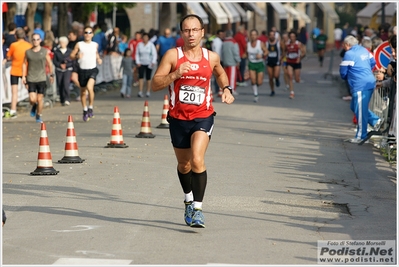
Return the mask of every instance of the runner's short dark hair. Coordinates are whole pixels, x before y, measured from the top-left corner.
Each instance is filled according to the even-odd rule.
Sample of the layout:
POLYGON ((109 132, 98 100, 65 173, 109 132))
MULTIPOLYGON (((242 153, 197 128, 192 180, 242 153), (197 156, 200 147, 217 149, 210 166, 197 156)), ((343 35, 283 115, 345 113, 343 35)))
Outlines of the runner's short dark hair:
POLYGON ((201 29, 205 28, 204 27, 204 24, 202 18, 197 15, 193 14, 189 14, 185 16, 181 19, 180 24, 180 30, 184 30, 182 28, 182 24, 187 18, 194 17, 198 19, 201 25, 201 29))

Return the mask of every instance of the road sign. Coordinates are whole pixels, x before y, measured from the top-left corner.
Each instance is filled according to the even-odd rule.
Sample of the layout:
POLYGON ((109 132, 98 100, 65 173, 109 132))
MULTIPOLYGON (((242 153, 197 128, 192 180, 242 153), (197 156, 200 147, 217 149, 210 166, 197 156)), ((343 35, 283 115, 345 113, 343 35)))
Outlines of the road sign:
POLYGON ((376 61, 376 68, 380 69, 382 67, 387 68, 388 65, 391 59, 391 55, 392 53, 391 48, 388 41, 386 41, 382 43, 375 49, 374 56, 374 57, 376 61))

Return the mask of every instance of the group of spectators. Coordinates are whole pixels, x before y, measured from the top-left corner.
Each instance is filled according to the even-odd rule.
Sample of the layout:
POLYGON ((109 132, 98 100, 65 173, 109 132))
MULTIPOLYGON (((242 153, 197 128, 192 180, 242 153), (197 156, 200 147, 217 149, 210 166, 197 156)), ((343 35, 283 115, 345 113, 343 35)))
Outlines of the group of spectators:
POLYGON ((346 22, 343 27, 336 27, 334 30, 334 38, 336 51, 342 49, 341 45, 346 36, 351 35, 355 37, 360 40, 365 36, 372 38, 377 37, 383 41, 387 41, 392 34, 394 26, 390 25, 389 23, 385 23, 381 25, 376 29, 370 28, 368 25, 364 26, 356 25, 352 27, 346 22))
MULTIPOLYGON (((299 30, 292 29, 289 32, 285 31, 281 33, 274 26, 268 31, 264 30, 260 33, 255 29, 247 31, 244 25, 240 25, 235 35, 231 30, 218 30, 216 35, 208 37, 204 43, 208 49, 215 51, 220 55, 222 63, 229 78, 233 90, 233 94, 237 95, 236 86, 247 86, 247 80, 249 80, 254 94, 254 102, 258 102, 258 90, 263 82, 263 77, 265 73, 269 76, 270 96, 275 96, 274 86, 280 87, 280 79, 279 81, 281 67, 283 68, 285 84, 290 93, 289 98, 294 99, 294 90, 292 80, 300 83, 301 60, 306 56, 306 44, 308 36, 304 27, 299 30), (230 43, 235 43, 237 47, 234 53, 230 51, 234 47, 230 43)), ((215 83, 215 90, 219 90, 219 96, 221 92, 215 83)))
POLYGON ((376 35, 371 29, 366 28, 361 35, 353 33, 346 36, 343 41, 343 49, 341 53, 342 61, 340 65, 340 70, 341 78, 345 80, 348 91, 348 96, 342 98, 345 100, 351 100, 350 107, 354 114, 353 122, 355 123, 357 128, 355 137, 347 140, 352 143, 360 143, 364 141, 368 135, 371 125, 371 130, 378 131, 385 122, 389 128, 388 135, 396 136, 396 45, 397 39, 396 26, 390 28, 386 37, 382 35, 376 35), (385 87, 388 91, 390 101, 387 118, 379 117, 369 109, 369 103, 372 97, 376 92, 375 89, 385 87), (388 41, 392 52, 390 61, 387 67, 377 67, 374 56, 375 50, 384 40, 388 41))
MULTIPOLYGON (((259 35, 258 30, 254 30, 252 53, 256 54, 255 50, 259 49, 263 50, 262 60, 255 58, 249 58, 248 44, 251 43, 251 36, 242 24, 235 33, 231 30, 218 30, 215 35, 209 34, 204 36, 201 45, 216 52, 220 56, 222 63, 231 79, 234 94, 238 94, 235 86, 248 86, 247 81, 250 80, 256 103, 258 96, 258 87, 262 85, 264 73, 268 73, 270 79, 271 95, 274 95, 274 84, 280 85, 279 76, 284 44, 290 38, 281 38, 289 33, 280 34, 275 27, 271 28, 268 33, 264 30, 259 35), (273 41, 272 48, 277 50, 269 55, 275 55, 276 60, 269 60, 272 65, 266 68, 270 37, 273 41), (253 68, 255 62, 258 66, 261 60, 263 64, 258 70, 249 69, 249 65, 253 68), (259 45, 255 40, 260 40, 259 45)), ((151 80, 155 69, 168 49, 175 47, 182 46, 182 39, 177 28, 166 28, 161 36, 156 29, 151 29, 147 32, 143 29, 139 31, 129 40, 127 36, 121 33, 118 27, 109 30, 105 23, 93 26, 93 41, 98 44, 98 52, 101 56, 106 55, 121 55, 123 58, 120 66, 112 66, 122 72, 122 86, 120 93, 122 98, 131 98, 132 86, 138 86, 138 97, 146 96, 150 97, 151 80), (147 81, 145 85, 144 79, 147 81)), ((57 37, 50 31, 44 32, 38 24, 33 31, 42 34, 42 46, 48 50, 55 66, 57 76, 57 92, 62 105, 70 105, 69 90, 71 82, 77 87, 79 87, 75 63, 68 62, 66 70, 62 69, 59 60, 59 48, 67 49, 65 55, 68 55, 78 42, 83 40, 83 24, 73 21, 72 27, 67 36, 57 37), (63 76, 60 76, 61 71, 63 76)), ((296 49, 301 46, 300 50, 305 47, 308 38, 305 28, 295 33, 295 40, 298 39, 301 45, 296 45, 296 49)), ((293 99, 293 87, 289 85, 288 72, 284 66, 286 86, 290 91, 293 99)), ((220 89, 214 80, 213 86, 215 93, 220 95, 220 89)), ((293 71, 291 76, 298 76, 298 65, 293 71)), ((5 44, 2 49, 8 48, 8 39, 4 36, 5 44)), ((15 36, 10 27, 8 35, 15 36)), ((27 41, 29 34, 25 34, 27 41)))

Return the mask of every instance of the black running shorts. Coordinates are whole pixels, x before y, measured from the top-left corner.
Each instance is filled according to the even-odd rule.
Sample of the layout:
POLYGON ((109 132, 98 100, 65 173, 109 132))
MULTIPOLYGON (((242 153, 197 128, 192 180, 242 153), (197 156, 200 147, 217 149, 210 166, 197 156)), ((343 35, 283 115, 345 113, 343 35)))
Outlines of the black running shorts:
POLYGON ((78 74, 78 79, 79 83, 82 88, 87 86, 88 80, 91 78, 95 80, 96 80, 96 76, 97 76, 99 72, 98 68, 93 68, 95 69, 79 69, 78 74))
POLYGON ((301 69, 301 63, 288 63, 287 61, 287 66, 291 66, 294 70, 297 69, 301 69))
POLYGON ((11 85, 17 85, 19 84, 19 80, 21 77, 22 76, 18 76, 10 75, 10 81, 11 85))
POLYGON ((169 123, 169 130, 173 147, 182 149, 191 147, 191 137, 194 132, 199 131, 203 131, 208 134, 210 139, 213 130, 214 122, 214 114, 206 118, 201 118, 188 121, 185 120, 181 120, 173 118, 168 115, 167 119, 169 123))
POLYGON ((30 94, 31 93, 44 94, 45 90, 47 87, 47 82, 45 81, 41 82, 27 82, 28 86, 28 90, 30 94))

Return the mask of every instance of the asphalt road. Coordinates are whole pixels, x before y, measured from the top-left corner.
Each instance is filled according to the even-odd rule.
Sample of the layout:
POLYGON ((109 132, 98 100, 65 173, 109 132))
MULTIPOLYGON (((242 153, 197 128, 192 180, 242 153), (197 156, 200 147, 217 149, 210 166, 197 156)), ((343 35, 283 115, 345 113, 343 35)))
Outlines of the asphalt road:
MULTIPOLYGON (((2 230, 2 265, 62 265, 101 265, 198 264, 202 265, 279 264, 317 265, 317 240, 396 240, 396 212, 397 208, 396 171, 372 144, 358 145, 342 142, 354 136, 350 104, 342 100, 344 90, 329 78, 324 79, 329 60, 320 68, 315 57, 310 55, 303 63, 302 83, 295 84, 296 98, 290 100, 282 82, 274 97, 270 97, 267 81, 259 88, 260 100, 254 104, 250 86, 237 88, 239 93, 232 105, 221 104, 218 97, 214 104, 217 113, 213 135, 206 157, 208 180, 203 206, 206 229, 186 227, 183 218, 183 195, 176 173, 176 162, 167 129, 155 128, 160 124, 165 91, 154 93, 148 98, 121 99, 118 90, 96 95, 93 120, 82 122, 80 102, 74 102, 68 107, 56 106, 44 110, 43 119, 46 125, 53 166, 59 173, 55 175, 33 176, 29 174, 37 167, 40 132, 40 125, 26 113, 13 120, 4 120, 2 127, 3 172, 2 200, 8 219, 2 230), (85 162, 76 164, 58 164, 64 153, 68 114, 73 116, 79 155, 85 162), (119 107, 123 137, 128 148, 104 148, 110 140, 115 105, 119 107), (145 99, 149 104, 151 130, 156 138, 136 138, 141 126, 145 99)), ((339 56, 333 64, 337 70, 339 56)))

